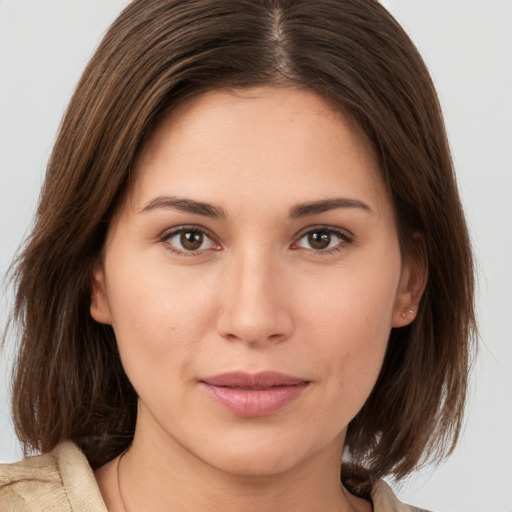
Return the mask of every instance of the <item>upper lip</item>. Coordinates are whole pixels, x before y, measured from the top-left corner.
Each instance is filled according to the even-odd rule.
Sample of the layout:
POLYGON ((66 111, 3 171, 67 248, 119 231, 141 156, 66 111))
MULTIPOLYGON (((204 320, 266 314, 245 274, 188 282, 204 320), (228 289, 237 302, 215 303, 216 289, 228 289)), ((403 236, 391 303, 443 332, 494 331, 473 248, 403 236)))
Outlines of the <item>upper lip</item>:
POLYGON ((274 371, 263 371, 256 373, 249 373, 238 371, 234 372, 229 372, 201 379, 204 383, 215 386, 226 387, 257 388, 269 388, 277 386, 290 386, 308 383, 306 379, 289 375, 274 371))

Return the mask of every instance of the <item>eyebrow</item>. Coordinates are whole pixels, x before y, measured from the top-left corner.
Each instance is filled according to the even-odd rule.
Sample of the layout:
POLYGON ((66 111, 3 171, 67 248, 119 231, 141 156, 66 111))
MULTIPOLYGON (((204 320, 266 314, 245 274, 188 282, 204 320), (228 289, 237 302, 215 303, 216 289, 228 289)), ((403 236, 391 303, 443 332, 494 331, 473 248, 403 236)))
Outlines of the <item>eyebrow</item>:
POLYGON ((186 213, 190 213, 220 219, 224 219, 226 215, 223 209, 207 203, 190 199, 168 196, 159 196, 150 201, 141 211, 144 212, 162 208, 173 208, 186 213))
POLYGON ((299 204, 290 209, 290 213, 289 214, 290 218, 295 219, 318 214, 335 209, 341 208, 356 209, 360 209, 373 215, 373 211, 368 204, 356 199, 338 197, 299 204))
MULTIPOLYGON (((172 196, 158 196, 145 205, 141 212, 149 211, 161 208, 173 208, 186 213, 191 213, 217 219, 226 219, 226 214, 223 209, 208 203, 200 201, 172 196)), ((314 215, 339 208, 360 209, 373 215, 373 210, 365 203, 359 200, 350 198, 330 198, 321 200, 297 204, 289 210, 289 218, 296 219, 314 215)))

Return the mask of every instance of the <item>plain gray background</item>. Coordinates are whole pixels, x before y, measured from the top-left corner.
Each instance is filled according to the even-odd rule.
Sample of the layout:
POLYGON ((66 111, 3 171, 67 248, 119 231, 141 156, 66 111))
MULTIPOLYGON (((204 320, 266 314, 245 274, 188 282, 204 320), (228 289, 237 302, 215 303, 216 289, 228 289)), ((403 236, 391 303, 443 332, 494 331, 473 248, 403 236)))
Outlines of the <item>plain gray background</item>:
MULTIPOLYGON (((397 490, 402 500, 440 512, 512 512, 512 348, 512 145, 512 0, 382 0, 414 40, 426 60, 438 89, 446 120, 464 206, 467 214, 478 265, 478 312, 482 343, 475 367, 467 425, 455 454, 438 469, 427 468, 397 490)), ((30 225, 47 161, 61 117, 82 70, 107 27, 126 4, 125 0, 0 0, 0 275, 4 274, 20 241, 30 225)), ((8 380, 10 360, 7 352, 0 357, 0 461, 12 461, 22 456, 10 423, 8 380)), ((5 325, 10 298, 8 294, 3 297, 0 312, 0 329, 5 325)))

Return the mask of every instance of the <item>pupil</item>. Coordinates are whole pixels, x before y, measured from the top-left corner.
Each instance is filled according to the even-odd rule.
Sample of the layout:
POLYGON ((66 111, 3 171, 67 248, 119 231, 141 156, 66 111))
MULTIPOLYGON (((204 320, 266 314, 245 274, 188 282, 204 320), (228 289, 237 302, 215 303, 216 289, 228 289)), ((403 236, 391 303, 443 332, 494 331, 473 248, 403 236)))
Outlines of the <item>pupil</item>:
POLYGON ((331 241, 331 235, 326 232, 314 232, 308 235, 308 241, 311 247, 315 249, 324 249, 328 247, 331 241))
POLYGON ((198 232, 185 232, 181 234, 180 241, 183 247, 187 250, 195 250, 199 249, 203 242, 203 237, 202 233, 198 232))

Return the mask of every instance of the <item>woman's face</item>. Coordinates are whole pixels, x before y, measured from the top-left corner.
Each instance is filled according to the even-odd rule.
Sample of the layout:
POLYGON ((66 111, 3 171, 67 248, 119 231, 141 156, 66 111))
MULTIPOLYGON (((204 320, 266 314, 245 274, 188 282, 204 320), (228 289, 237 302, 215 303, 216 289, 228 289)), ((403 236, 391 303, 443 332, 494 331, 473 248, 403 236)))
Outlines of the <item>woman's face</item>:
POLYGON ((140 398, 136 437, 160 452, 233 473, 246 474, 273 474, 322 458, 339 465, 347 425, 361 408, 376 382, 386 349, 390 329, 410 322, 402 316, 411 303, 411 270, 402 262, 392 208, 372 151, 357 126, 310 91, 261 87, 243 91, 206 93, 186 103, 166 119, 152 137, 136 165, 129 194, 110 227, 101 262, 94 271, 91 313, 96 320, 113 325, 124 368, 140 398))

